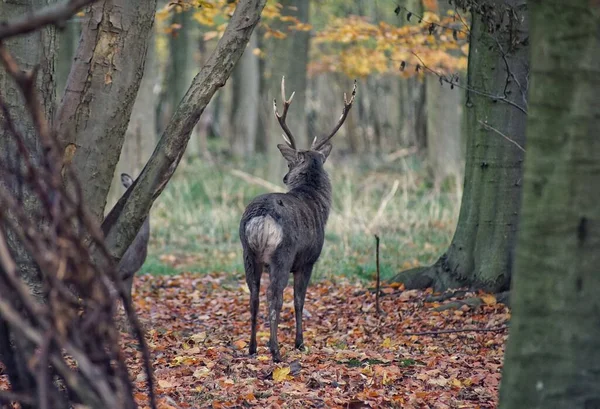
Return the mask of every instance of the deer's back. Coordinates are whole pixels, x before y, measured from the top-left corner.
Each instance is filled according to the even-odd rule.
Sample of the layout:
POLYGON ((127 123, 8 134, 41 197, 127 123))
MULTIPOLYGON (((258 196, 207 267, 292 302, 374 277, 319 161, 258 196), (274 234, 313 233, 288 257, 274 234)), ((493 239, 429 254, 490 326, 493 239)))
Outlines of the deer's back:
POLYGON ((243 246, 249 249, 265 263, 269 264, 271 257, 276 251, 284 253, 290 257, 294 257, 294 267, 300 267, 305 263, 314 263, 319 258, 324 239, 324 229, 328 214, 328 208, 317 201, 308 201, 291 193, 284 194, 276 193, 259 196, 248 205, 245 211, 240 224, 240 236, 243 246))

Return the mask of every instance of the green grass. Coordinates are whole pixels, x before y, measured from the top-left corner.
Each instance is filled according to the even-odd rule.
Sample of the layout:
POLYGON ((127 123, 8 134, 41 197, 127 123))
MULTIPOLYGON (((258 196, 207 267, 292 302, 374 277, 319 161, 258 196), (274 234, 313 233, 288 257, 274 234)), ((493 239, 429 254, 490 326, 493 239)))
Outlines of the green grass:
MULTIPOLYGON (((326 165, 334 187, 332 212, 326 229, 326 239, 323 252, 314 272, 315 279, 334 279, 340 275, 371 281, 375 273, 375 233, 381 237, 380 253, 382 278, 387 278, 406 268, 435 261, 448 245, 455 225, 460 199, 460 183, 444 183, 441 188, 434 188, 423 163, 415 158, 389 163, 370 158, 359 160, 331 158, 326 165)), ((151 239, 148 259, 141 271, 155 274, 172 274, 184 271, 204 273, 225 272, 234 276, 244 276, 238 232, 238 224, 245 206, 257 195, 269 191, 255 182, 249 182, 230 173, 233 168, 260 179, 268 179, 269 169, 264 158, 257 157, 252 161, 234 164, 229 158, 211 162, 196 160, 182 164, 151 211, 151 239)), ((271 182, 281 181, 282 175, 272 175, 271 182)))

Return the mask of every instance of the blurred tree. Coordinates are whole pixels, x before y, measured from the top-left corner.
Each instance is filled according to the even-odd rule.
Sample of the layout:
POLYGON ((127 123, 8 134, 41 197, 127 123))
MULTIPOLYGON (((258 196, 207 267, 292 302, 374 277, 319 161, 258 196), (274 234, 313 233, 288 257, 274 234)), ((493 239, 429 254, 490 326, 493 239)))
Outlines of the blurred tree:
MULTIPOLYGON (((463 116, 464 94, 457 89, 451 89, 449 85, 440 81, 435 75, 427 75, 425 80, 426 98, 426 116, 427 120, 426 131, 427 161, 437 187, 448 178, 457 178, 463 175, 464 164, 465 138, 463 138, 463 116)), ((451 3, 445 1, 429 0, 427 3, 430 11, 444 15, 453 10, 451 3)), ((457 50, 447 50, 451 54, 455 54, 457 50)), ((417 138, 417 146, 422 146, 419 142, 417 138)), ((462 29, 469 29, 463 25, 462 29)))
POLYGON ((230 148, 234 155, 240 157, 247 157, 255 152, 258 127, 258 119, 260 115, 259 106, 260 108, 260 77, 257 41, 257 35, 255 32, 249 42, 246 49, 239 62, 232 74, 232 79, 233 91, 231 109, 229 117, 229 121, 231 125, 230 148))
MULTIPOLYGON (((395 279, 405 283, 408 288, 434 287, 437 291, 463 286, 497 292, 509 289, 514 248, 518 222, 524 150, 526 114, 526 96, 528 80, 528 43, 527 9, 525 0, 498 0, 474 3, 470 0, 460 1, 456 3, 471 8, 476 15, 472 18, 470 33, 471 40, 467 84, 466 119, 467 147, 463 194, 458 224, 450 247, 433 266, 421 267, 401 273, 395 279)), ((457 83, 440 76, 440 81, 457 83)))
MULTIPOLYGON (((3 41, 9 52, 19 56, 20 69, 31 70, 38 66, 36 87, 43 109, 43 114, 48 118, 52 118, 55 110, 56 88, 54 72, 56 52, 56 34, 54 26, 47 26, 36 32, 8 39, 3 41)), ((14 348, 13 339, 21 335, 0 316, 0 358, 5 364, 5 369, 15 392, 32 390, 36 382, 27 369, 29 358, 28 353, 35 349, 26 342, 30 350, 14 348)), ((18 86, 6 71, 0 67, 0 88, 3 100, 10 116, 19 119, 18 129, 23 135, 23 140, 32 152, 32 159, 36 164, 42 153, 42 147, 18 86)), ((20 277, 29 287, 33 295, 39 299, 44 298, 40 271, 32 256, 18 237, 17 233, 6 227, 6 221, 2 221, 0 228, 5 232, 7 243, 15 263, 19 268, 20 277)), ((0 150, 3 174, 9 173, 8 169, 21 169, 25 166, 17 147, 6 126, 0 126, 0 150)), ((26 214, 34 215, 38 213, 40 205, 33 190, 23 187, 19 179, 5 176, 2 183, 9 181, 5 187, 16 197, 20 198, 26 214)), ((8 22, 54 2, 45 0, 34 0, 27 2, 0 2, 0 16, 8 22)), ((15 218, 7 209, 2 209, 2 217, 15 218)), ((7 118, 0 112, 0 123, 4 125, 7 118)))
POLYGON ((600 205, 600 143, 598 136, 600 119, 600 3, 580 0, 567 3, 551 1, 530 0, 532 66, 525 174, 521 225, 516 253, 515 273, 512 298, 513 311, 500 392, 500 408, 556 409, 579 409, 600 407, 600 328, 598 322, 600 307, 600 205))

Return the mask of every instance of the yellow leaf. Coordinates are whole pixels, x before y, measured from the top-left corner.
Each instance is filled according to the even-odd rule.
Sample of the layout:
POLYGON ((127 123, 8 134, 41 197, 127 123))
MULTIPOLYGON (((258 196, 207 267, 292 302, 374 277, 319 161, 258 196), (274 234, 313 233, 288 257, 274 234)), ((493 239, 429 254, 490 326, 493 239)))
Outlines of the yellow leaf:
POLYGON ((382 347, 386 348, 390 348, 392 346, 392 342, 391 338, 387 337, 388 338, 385 338, 381 345, 382 347))
POLYGON ((455 378, 450 381, 450 383, 451 385, 457 388, 462 388, 463 385, 461 381, 455 378))
POLYGON ((275 368, 273 372, 273 380, 276 382, 281 382, 290 378, 289 376, 290 372, 290 367, 288 366, 287 366, 279 368, 275 368))
POLYGON ((492 294, 484 294, 480 296, 481 300, 487 305, 495 305, 497 302, 496 297, 492 294))

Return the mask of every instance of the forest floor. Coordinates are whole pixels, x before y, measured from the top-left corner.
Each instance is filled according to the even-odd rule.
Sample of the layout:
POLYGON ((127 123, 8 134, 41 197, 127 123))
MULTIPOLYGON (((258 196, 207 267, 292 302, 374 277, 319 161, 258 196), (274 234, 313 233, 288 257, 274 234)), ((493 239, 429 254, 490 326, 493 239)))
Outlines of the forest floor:
MULTIPOLYGON (((508 308, 495 302, 492 296, 483 297, 486 303, 476 308, 463 307, 459 310, 433 311, 440 303, 425 302, 429 292, 405 291, 397 287, 384 288, 381 300, 382 314, 377 315, 374 294, 365 286, 342 279, 312 283, 307 293, 304 337, 307 350, 300 352, 293 349, 294 337, 293 294, 291 286, 286 289, 279 334, 283 363, 273 364, 267 347, 268 333, 265 292, 267 277, 263 278, 258 338, 259 348, 257 356, 249 357, 246 350, 250 332, 249 295, 245 283, 227 275, 185 274, 169 276, 136 276, 135 304, 148 336, 155 371, 156 389, 161 408, 366 408, 370 407, 425 408, 496 408, 504 348, 508 330, 417 335, 411 333, 469 328, 490 329, 504 326, 510 317, 508 308)), ((147 407, 147 394, 139 353, 130 336, 124 332, 123 346, 138 389, 135 395, 142 407, 147 407)))

